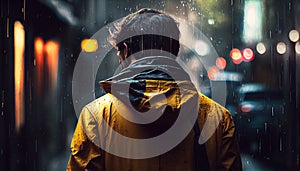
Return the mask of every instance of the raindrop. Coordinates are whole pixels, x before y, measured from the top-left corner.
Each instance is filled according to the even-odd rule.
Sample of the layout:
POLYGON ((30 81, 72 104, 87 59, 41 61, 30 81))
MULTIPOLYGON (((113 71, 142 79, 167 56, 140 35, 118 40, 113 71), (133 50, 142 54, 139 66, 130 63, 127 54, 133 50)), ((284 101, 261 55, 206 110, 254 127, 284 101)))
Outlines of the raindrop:
POLYGON ((9 38, 10 32, 10 26, 9 28, 10 23, 10 19, 8 18, 7 17, 7 21, 6 24, 7 22, 6 29, 6 37, 9 38))
POLYGON ((81 31, 84 32, 86 31, 86 28, 84 27, 82 27, 81 31))
MULTIPOLYGON (((2 97, 1 100, 2 98, 1 108, 3 109, 4 107, 4 99, 5 101, 4 97, 5 91, 3 89, 2 93, 2 97)), ((3 111, 2 109, 1 115, 4 116, 4 109, 3 111)))
POLYGON ((259 141, 259 148, 258 146, 259 153, 261 153, 262 143, 261 138, 259 141))
POLYGON ((297 155, 297 166, 299 166, 299 152, 297 155))
POLYGON ((108 48, 108 46, 109 45, 105 44, 101 47, 106 48, 108 48))
POLYGON ((274 107, 272 105, 271 112, 271 116, 274 117, 274 107))
POLYGON ((268 128, 267 123, 264 124, 265 128, 265 133, 267 133, 267 126, 268 128))
POLYGON ((282 138, 280 136, 279 143, 279 151, 282 151, 282 138))
POLYGON ((39 151, 38 150, 38 140, 36 138, 35 143, 35 152, 39 151))

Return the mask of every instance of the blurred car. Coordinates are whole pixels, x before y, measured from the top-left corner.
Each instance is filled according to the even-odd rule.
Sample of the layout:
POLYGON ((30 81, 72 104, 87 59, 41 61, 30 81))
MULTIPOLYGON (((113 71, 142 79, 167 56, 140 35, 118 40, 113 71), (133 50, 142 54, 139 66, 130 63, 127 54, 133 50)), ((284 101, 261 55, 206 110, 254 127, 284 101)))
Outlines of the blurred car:
POLYGON ((241 147, 254 153, 260 153, 264 151, 268 151, 269 146, 271 146, 272 140, 276 138, 277 130, 284 112, 284 108, 285 104, 283 94, 281 90, 277 88, 273 88, 269 87, 259 84, 245 84, 238 89, 238 102, 236 110, 236 114, 234 117, 236 124, 238 134, 240 138, 240 143, 241 147))
POLYGON ((265 123, 271 122, 273 118, 281 113, 284 108, 284 100, 282 92, 278 89, 274 88, 270 88, 263 85, 257 84, 247 84, 240 87, 239 92, 239 102, 237 110, 237 114, 240 119, 246 119, 249 124, 250 124, 252 128, 261 128, 265 126, 265 123))

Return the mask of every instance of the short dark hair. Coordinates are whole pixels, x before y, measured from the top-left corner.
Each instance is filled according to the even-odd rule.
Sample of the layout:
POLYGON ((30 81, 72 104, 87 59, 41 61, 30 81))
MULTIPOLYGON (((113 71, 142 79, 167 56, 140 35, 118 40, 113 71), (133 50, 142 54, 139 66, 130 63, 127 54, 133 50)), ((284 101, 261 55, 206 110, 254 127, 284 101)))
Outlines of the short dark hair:
POLYGON ((152 9, 144 8, 134 13, 130 14, 123 19, 121 21, 114 25, 114 29, 111 33, 111 37, 109 40, 118 50, 122 50, 125 46, 124 45, 125 42, 127 44, 129 51, 129 55, 145 50, 152 49, 156 49, 165 51, 169 52, 174 55, 177 56, 179 49, 179 41, 180 32, 178 28, 178 23, 170 16, 162 12, 152 9))

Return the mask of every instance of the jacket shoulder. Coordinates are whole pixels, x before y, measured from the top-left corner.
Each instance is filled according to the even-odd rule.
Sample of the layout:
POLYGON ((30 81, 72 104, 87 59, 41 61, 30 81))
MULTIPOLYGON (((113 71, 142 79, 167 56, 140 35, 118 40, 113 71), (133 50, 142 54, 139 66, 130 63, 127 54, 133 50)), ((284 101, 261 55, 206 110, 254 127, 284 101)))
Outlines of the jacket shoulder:
POLYGON ((90 114, 93 115, 94 118, 98 118, 97 115, 98 117, 100 113, 99 112, 103 113, 108 107, 112 104, 113 98, 111 94, 106 94, 96 99, 85 106, 84 108, 89 111, 90 114))
POLYGON ((224 107, 215 101, 208 97, 203 94, 199 93, 199 102, 200 106, 198 107, 203 108, 205 108, 207 112, 208 111, 213 111, 215 112, 210 112, 210 114, 215 114, 217 110, 218 111, 220 111, 217 113, 222 113, 222 114, 224 118, 225 119, 229 118, 230 120, 232 117, 229 111, 224 107))

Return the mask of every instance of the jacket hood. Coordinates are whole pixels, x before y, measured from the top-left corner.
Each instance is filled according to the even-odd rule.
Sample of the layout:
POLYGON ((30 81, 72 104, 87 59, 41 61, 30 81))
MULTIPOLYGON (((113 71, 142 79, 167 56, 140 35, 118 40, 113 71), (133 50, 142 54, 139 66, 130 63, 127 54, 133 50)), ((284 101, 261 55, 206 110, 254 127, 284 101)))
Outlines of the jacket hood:
POLYGON ((173 111, 179 109, 182 104, 188 101, 193 97, 198 94, 196 89, 190 80, 189 76, 176 61, 175 59, 164 56, 151 56, 149 57, 145 57, 132 63, 118 74, 106 80, 98 82, 106 93, 110 93, 124 104, 127 108, 122 110, 127 110, 132 106, 141 113, 146 113, 152 110, 157 114, 157 110, 162 112, 165 110, 171 110, 173 111))

